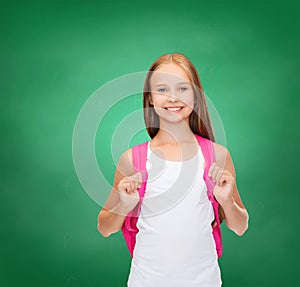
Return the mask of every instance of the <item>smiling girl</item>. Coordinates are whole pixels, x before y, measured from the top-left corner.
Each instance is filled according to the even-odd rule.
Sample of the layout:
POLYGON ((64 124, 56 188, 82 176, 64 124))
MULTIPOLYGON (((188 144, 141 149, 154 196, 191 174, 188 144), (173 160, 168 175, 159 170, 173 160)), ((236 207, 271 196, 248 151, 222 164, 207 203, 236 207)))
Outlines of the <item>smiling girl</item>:
MULTIPOLYGON (((228 228, 240 236, 247 230, 249 217, 240 197, 236 184, 235 170, 230 154, 226 147, 216 143, 201 83, 196 69, 189 59, 180 53, 162 55, 152 64, 146 77, 143 96, 145 125, 151 140, 145 143, 147 147, 147 182, 144 186, 145 192, 136 226, 138 231, 134 240, 135 244, 131 251, 132 258, 129 277, 127 283, 129 287, 150 287, 171 286, 190 287, 194 286, 215 287, 222 285, 221 274, 217 259, 222 255, 217 252, 215 240, 212 230, 224 220, 228 228), (199 145, 199 140, 207 140, 212 146, 215 160, 208 168, 208 175, 215 184, 213 191, 213 198, 219 206, 218 213, 220 221, 216 219, 212 203, 208 198, 206 182, 203 175, 206 164, 204 155, 199 145)), ((105 237, 120 230, 126 231, 124 222, 128 219, 130 213, 140 201, 141 197, 139 192, 143 183, 142 174, 136 171, 133 164, 132 147, 123 153, 119 160, 115 175, 114 185, 105 205, 98 215, 98 230, 105 237)))

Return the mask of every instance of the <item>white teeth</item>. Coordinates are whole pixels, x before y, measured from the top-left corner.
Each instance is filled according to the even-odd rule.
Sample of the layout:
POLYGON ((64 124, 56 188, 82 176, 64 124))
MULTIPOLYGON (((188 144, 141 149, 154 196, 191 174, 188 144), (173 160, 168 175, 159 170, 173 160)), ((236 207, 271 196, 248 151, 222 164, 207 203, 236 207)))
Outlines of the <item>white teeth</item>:
POLYGON ((167 110, 173 111, 177 111, 181 109, 181 107, 177 107, 179 108, 167 108, 167 110))

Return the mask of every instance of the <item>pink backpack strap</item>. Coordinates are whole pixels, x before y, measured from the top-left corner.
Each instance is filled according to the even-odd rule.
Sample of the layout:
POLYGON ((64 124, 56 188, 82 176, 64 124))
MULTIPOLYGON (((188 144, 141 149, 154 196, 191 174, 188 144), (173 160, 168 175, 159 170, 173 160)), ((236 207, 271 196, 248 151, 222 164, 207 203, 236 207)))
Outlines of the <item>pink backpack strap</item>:
POLYGON ((138 172, 142 172, 142 184, 138 191, 140 196, 140 200, 134 209, 129 212, 125 219, 121 229, 128 248, 130 253, 131 257, 133 257, 133 252, 135 245, 137 232, 139 231, 136 225, 140 211, 142 202, 146 188, 146 184, 148 176, 146 168, 147 151, 148 145, 148 141, 143 143, 132 147, 132 156, 134 171, 134 173, 138 172))
POLYGON ((218 210, 219 204, 215 198, 213 194, 213 191, 216 184, 208 175, 208 171, 212 163, 216 161, 213 143, 211 140, 207 139, 196 134, 194 134, 198 141, 200 145, 205 161, 205 166, 203 178, 206 182, 207 190, 208 197, 212 204, 216 221, 216 226, 212 228, 212 231, 216 246, 216 250, 217 252, 218 258, 222 256, 222 238, 220 224, 219 214, 218 210))

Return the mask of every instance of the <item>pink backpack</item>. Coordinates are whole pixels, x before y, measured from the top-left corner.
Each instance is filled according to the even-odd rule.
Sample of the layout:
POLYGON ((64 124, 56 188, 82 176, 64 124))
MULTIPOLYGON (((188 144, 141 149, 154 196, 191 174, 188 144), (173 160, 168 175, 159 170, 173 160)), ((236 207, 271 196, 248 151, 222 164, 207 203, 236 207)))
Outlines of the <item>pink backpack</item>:
MULTIPOLYGON (((142 201, 145 193, 147 179, 148 175, 146 169, 146 165, 148 142, 145 142, 138 145, 132 147, 132 156, 134 168, 134 173, 139 172, 138 171, 142 173, 142 184, 138 191, 140 196, 140 200, 136 206, 129 212, 125 218, 124 222, 121 229, 128 248, 130 253, 131 257, 133 257, 133 251, 135 246, 136 240, 136 235, 139 230, 136 225, 141 208, 142 201)), ((208 198, 212 203, 216 221, 216 226, 212 227, 212 231, 213 235, 216 245, 216 250, 219 259, 222 254, 222 239, 220 226, 220 222, 218 210, 219 203, 218 203, 213 195, 213 190, 216 184, 208 175, 208 171, 210 166, 212 162, 215 162, 215 157, 213 145, 213 142, 196 134, 194 134, 198 141, 200 145, 205 161, 205 166, 203 178, 204 178, 207 188, 207 192, 208 198)))

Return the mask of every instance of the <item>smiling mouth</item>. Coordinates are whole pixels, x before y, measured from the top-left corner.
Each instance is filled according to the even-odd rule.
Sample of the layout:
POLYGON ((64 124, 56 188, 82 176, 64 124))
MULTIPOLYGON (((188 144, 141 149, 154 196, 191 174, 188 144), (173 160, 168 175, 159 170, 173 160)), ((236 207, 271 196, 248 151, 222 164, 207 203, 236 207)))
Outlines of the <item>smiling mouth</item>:
POLYGON ((175 107, 167 107, 163 108, 165 109, 172 112, 177 112, 183 109, 183 107, 181 106, 177 106, 175 107))

